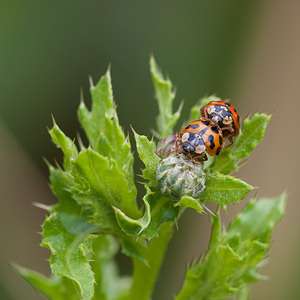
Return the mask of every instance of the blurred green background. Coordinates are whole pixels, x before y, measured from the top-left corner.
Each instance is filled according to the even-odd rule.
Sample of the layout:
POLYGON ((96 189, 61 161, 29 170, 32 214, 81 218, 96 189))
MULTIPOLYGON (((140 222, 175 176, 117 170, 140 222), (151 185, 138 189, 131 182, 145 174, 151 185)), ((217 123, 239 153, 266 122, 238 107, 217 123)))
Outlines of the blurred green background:
MULTIPOLYGON (((269 263, 260 271, 271 279, 251 285, 252 299, 300 299, 298 279, 300 274, 299 207, 299 139, 298 120, 300 83, 300 2, 290 0, 284 1, 240 1, 236 0, 196 1, 77 1, 11 1, 1 0, 0 5, 0 164, 0 189, 1 193, 0 228, 1 235, 0 260, 0 299, 43 299, 12 270, 8 263, 13 262, 48 274, 48 250, 39 247, 40 237, 38 233, 46 213, 32 206, 33 201, 48 204, 56 202, 48 187, 48 172, 42 158, 46 157, 51 162, 60 158, 60 154, 51 143, 46 128, 51 126, 51 113, 55 116, 56 122, 72 139, 80 129, 76 115, 81 87, 85 98, 89 100, 89 75, 96 82, 110 64, 115 98, 121 123, 127 133, 130 123, 140 133, 151 135, 150 129, 155 127, 156 105, 148 66, 150 53, 154 53, 158 63, 170 77, 177 89, 176 108, 181 100, 185 101, 182 121, 187 118, 189 108, 202 96, 215 93, 222 98, 230 98, 243 118, 250 112, 260 111, 270 113, 275 111, 264 141, 255 152, 250 162, 237 175, 252 185, 261 187, 257 196, 276 196, 288 188, 289 192, 287 214, 276 230, 269 263)), ((185 262, 199 256, 207 247, 210 229, 207 216, 198 216, 194 211, 187 211, 180 222, 179 229, 171 243, 153 299, 169 299, 179 290, 184 274, 185 262)), ((230 208, 228 215, 224 215, 225 222, 238 212, 245 203, 241 203, 230 208)), ((128 264, 125 259, 121 272, 125 272, 128 264)), ((137 161, 136 168, 141 166, 137 161)))

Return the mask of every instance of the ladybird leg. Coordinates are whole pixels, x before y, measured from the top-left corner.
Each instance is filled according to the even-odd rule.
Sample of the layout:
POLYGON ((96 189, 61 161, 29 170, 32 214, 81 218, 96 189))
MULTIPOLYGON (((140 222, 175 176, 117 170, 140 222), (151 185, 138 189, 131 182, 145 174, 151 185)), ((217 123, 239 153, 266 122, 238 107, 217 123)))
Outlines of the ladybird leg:
MULTIPOLYGON (((208 119, 208 114, 206 110, 204 110, 204 116, 202 116, 206 119, 208 119)), ((201 118, 201 117, 200 116, 200 118, 201 118)))
POLYGON ((193 157, 193 161, 197 163, 199 163, 199 161, 201 162, 206 161, 208 160, 207 155, 204 153, 201 154, 193 157))
POLYGON ((189 159, 196 163, 199 163, 194 159, 198 156, 193 156, 189 153, 185 154, 189 157, 189 159))
MULTIPOLYGON (((169 155, 173 153, 178 151, 178 145, 179 141, 180 137, 179 139, 179 135, 177 132, 176 134, 175 149, 169 153, 169 155)), ((182 152, 183 151, 179 152, 182 153, 182 152)))
POLYGON ((222 127, 223 132, 225 130, 227 130, 232 133, 234 132, 234 129, 232 125, 230 125, 222 127))
POLYGON ((230 143, 227 145, 226 146, 224 149, 226 149, 232 146, 234 141, 233 134, 230 135, 226 138, 228 139, 230 143))
POLYGON ((176 139, 175 144, 175 148, 174 152, 176 152, 178 149, 178 142, 179 136, 177 132, 176 134, 176 139))

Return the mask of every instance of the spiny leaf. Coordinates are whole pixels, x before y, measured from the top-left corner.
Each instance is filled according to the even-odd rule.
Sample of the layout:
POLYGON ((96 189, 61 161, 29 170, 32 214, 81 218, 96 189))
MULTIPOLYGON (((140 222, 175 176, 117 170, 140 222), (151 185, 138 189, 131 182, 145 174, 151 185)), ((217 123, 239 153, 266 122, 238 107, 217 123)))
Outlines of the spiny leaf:
POLYGON ((250 120, 248 116, 243 123, 242 134, 237 137, 234 143, 234 147, 232 148, 231 155, 234 159, 243 159, 249 156, 254 149, 257 144, 261 142, 264 136, 266 128, 272 116, 261 113, 263 114, 255 113, 250 120))
POLYGON ((247 158, 252 152, 255 148, 262 140, 264 136, 267 125, 270 120, 271 116, 263 114, 255 113, 251 119, 249 117, 244 120, 242 130, 236 138, 232 147, 226 149, 216 158, 214 163, 211 169, 214 171, 218 171, 224 174, 228 174, 232 171, 238 169, 241 164, 239 160, 247 158))
POLYGON ((118 168, 124 173, 127 180, 131 186, 134 186, 133 175, 133 157, 129 140, 125 135, 119 124, 116 108, 114 103, 111 83, 110 70, 108 70, 106 74, 100 79, 96 86, 91 83, 92 107, 91 111, 88 110, 84 103, 83 98, 80 104, 78 111, 78 117, 80 122, 86 133, 92 148, 100 154, 116 162, 118 168))
POLYGON ((51 270, 53 274, 66 277, 72 280, 79 291, 81 298, 87 300, 92 298, 94 293, 94 284, 95 282, 94 275, 89 264, 87 256, 89 249, 88 236, 86 231, 78 231, 76 235, 67 231, 61 222, 57 213, 53 212, 46 220, 43 225, 43 237, 42 246, 50 249, 52 254, 49 261, 51 270))
POLYGON ((137 208, 135 199, 136 195, 136 189, 130 186, 120 171, 115 164, 109 165, 108 159, 102 156, 89 148, 79 154, 77 159, 72 162, 72 174, 74 179, 74 185, 71 190, 77 200, 81 203, 93 207, 95 213, 93 216, 94 220, 94 224, 99 226, 103 232, 118 233, 120 229, 116 221, 113 206, 119 209, 128 216, 132 218, 137 218, 141 215, 137 208))
POLYGON ((120 209, 114 207, 115 211, 117 220, 119 225, 124 232, 129 235, 133 235, 137 236, 138 235, 149 225, 151 218, 150 210, 150 206, 146 198, 147 194, 143 197, 144 207, 145 205, 145 211, 143 217, 137 220, 131 218, 125 215, 120 209))
POLYGON ((284 209, 286 197, 284 193, 282 196, 272 199, 262 199, 256 202, 252 201, 245 207, 239 215, 234 218, 229 227, 228 231, 222 231, 218 214, 213 219, 212 236, 208 251, 203 261, 192 266, 187 272, 184 284, 176 299, 179 300, 226 299, 252 282, 261 278, 257 272, 259 268, 261 260, 265 258, 266 254, 270 247, 270 243, 271 233, 284 214, 284 209))
POLYGON ((79 232, 83 232, 87 230, 92 230, 93 226, 89 223, 93 219, 91 218, 92 210, 88 207, 81 206, 74 198, 70 190, 71 180, 70 175, 60 169, 56 169, 50 166, 49 170, 50 172, 50 179, 52 191, 59 200, 59 203, 55 205, 50 208, 51 212, 56 212, 61 222, 66 230, 75 235, 79 232))
POLYGON ((179 209, 173 205, 173 202, 169 198, 162 196, 156 189, 151 189, 146 185, 147 192, 143 199, 145 206, 145 211, 144 215, 141 219, 137 220, 133 220, 116 210, 116 214, 118 222, 123 231, 130 235, 138 235, 143 238, 150 240, 158 235, 159 230, 162 225, 167 222, 175 222, 177 218, 179 213, 179 209))
POLYGON ((53 125, 52 129, 49 130, 49 133, 52 138, 53 143, 55 143, 58 147, 62 149, 64 156, 64 167, 65 171, 70 169, 71 160, 76 158, 78 154, 78 151, 73 141, 65 135, 57 125, 54 120, 54 117, 53 119, 53 125))
POLYGON ((150 188, 146 186, 147 190, 147 195, 146 193, 145 198, 150 206, 151 215, 151 219, 149 224, 141 233, 141 237, 151 240, 152 238, 157 237, 160 229, 162 225, 168 222, 176 222, 179 214, 179 208, 174 206, 172 201, 167 197, 162 196, 155 188, 150 188))
POLYGON ((271 234, 273 230, 276 225, 281 219, 285 211, 285 207, 286 199, 287 195, 285 193, 280 196, 276 198, 263 198, 258 201, 253 200, 249 201, 241 213, 236 216, 231 223, 228 229, 228 237, 233 238, 238 236, 240 240, 251 239, 255 239, 259 240, 264 243, 267 243, 270 239, 271 234))
POLYGON ((181 198, 180 201, 175 204, 175 206, 184 207, 189 207, 195 209, 198 213, 202 213, 203 211, 203 206, 199 200, 192 198, 194 197, 185 196, 181 198))
POLYGON ((233 177, 228 175, 224 175, 217 173, 213 173, 208 175, 205 183, 206 187, 200 197, 201 202, 208 201, 218 203, 224 210, 228 204, 235 203, 244 198, 253 188, 253 187, 242 181, 233 177))
POLYGON ((52 276, 48 278, 41 274, 37 272, 18 266, 14 266, 18 273, 31 285, 38 291, 45 295, 48 299, 59 300, 63 300, 67 299, 74 300, 78 300, 78 298, 74 285, 71 280, 65 277, 52 275, 52 276))
POLYGON ((182 104, 178 109, 173 115, 172 104, 175 97, 175 91, 173 90, 171 81, 169 79, 165 79, 163 75, 159 69, 158 65, 157 65, 153 56, 151 56, 150 61, 150 69, 155 90, 155 95, 158 102, 159 114, 157 120, 157 125, 158 131, 160 135, 160 139, 164 139, 169 135, 173 133, 173 128, 180 116, 182 104))
POLYGON ((146 168, 143 171, 143 178, 150 181, 152 185, 156 182, 154 176, 160 159, 154 152, 153 146, 153 141, 149 141, 146 136, 140 135, 133 131, 139 156, 145 165, 146 168))

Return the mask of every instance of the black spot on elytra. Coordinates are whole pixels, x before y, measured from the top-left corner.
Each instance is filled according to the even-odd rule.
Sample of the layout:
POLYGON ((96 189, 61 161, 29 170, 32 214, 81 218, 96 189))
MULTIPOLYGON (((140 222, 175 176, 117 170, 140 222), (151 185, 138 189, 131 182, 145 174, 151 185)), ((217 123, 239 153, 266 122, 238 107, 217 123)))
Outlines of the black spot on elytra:
POLYGON ((216 155, 219 155, 221 151, 221 147, 218 147, 216 151, 216 155))
POLYGON ((199 134, 200 136, 204 135, 206 131, 207 131, 209 127, 206 127, 200 131, 199 134))
POLYGON ((217 126, 212 126, 211 128, 212 132, 214 132, 216 134, 220 133, 219 132, 217 126))
POLYGON ((188 141, 190 142, 194 140, 195 138, 195 133, 189 133, 188 141))
POLYGON ((223 140, 222 136, 219 136, 219 144, 222 145, 223 144, 223 140))
POLYGON ((213 135, 209 135, 208 137, 208 141, 210 144, 210 148, 213 149, 215 148, 214 140, 214 136, 213 135))
POLYGON ((188 129, 191 128, 195 129, 199 127, 199 124, 192 124, 194 125, 189 125, 184 129, 188 129))
POLYGON ((238 113, 237 112, 236 109, 234 107, 234 112, 238 113))

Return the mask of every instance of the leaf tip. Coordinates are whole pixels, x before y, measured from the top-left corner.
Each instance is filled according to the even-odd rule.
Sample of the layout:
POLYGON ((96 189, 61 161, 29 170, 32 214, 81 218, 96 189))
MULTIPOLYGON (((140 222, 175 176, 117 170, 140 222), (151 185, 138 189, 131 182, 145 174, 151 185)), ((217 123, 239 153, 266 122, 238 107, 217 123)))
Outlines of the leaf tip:
POLYGON ((109 78, 110 77, 111 71, 111 64, 110 62, 107 68, 106 74, 109 78))
POLYGON ((89 78, 90 88, 93 89, 95 88, 92 77, 90 74, 89 78))
POLYGON ((54 116, 51 112, 52 124, 53 122, 53 128, 56 127, 58 127, 55 120, 54 116))
POLYGON ((34 202, 31 204, 35 207, 45 210, 45 211, 50 212, 51 210, 50 208, 52 207, 41 203, 35 202, 34 202))

